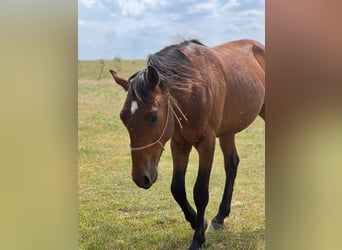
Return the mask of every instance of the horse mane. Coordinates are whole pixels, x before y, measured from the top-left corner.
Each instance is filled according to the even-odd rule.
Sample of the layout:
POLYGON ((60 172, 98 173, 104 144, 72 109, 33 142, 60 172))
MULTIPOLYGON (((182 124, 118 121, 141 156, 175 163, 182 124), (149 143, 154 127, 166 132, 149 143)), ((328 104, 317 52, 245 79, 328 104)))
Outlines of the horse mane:
MULTIPOLYGON (((162 88, 165 88, 171 91, 184 91, 189 92, 193 90, 193 85, 200 85, 201 81, 196 80, 197 72, 188 56, 183 52, 185 49, 193 44, 204 46, 206 46, 196 39, 185 40, 177 44, 171 45, 164 48, 158 52, 149 56, 147 62, 147 64, 154 67, 158 71, 160 79, 160 84, 162 88)), ((145 75, 148 69, 144 69, 130 77, 131 82, 130 91, 136 98, 145 103, 152 101, 152 98, 149 94, 149 92, 145 83, 145 75)))
POLYGON ((128 92, 134 96, 139 100, 144 103, 147 103, 152 101, 152 99, 149 93, 148 89, 145 83, 145 74, 147 70, 148 69, 144 69, 144 70, 138 72, 133 75, 129 78, 130 85, 128 91, 128 92))
POLYGON ((192 39, 187 42, 190 42, 195 43, 199 45, 206 46, 198 40, 196 39, 192 39))

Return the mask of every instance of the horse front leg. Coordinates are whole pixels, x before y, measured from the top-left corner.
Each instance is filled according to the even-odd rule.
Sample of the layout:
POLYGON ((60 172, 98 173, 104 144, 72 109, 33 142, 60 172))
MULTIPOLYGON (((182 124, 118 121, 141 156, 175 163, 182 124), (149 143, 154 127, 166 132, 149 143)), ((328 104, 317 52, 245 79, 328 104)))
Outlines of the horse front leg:
POLYGON ((210 136, 208 135, 200 141, 196 146, 199 156, 199 166, 198 173, 196 181, 193 192, 194 192, 194 199, 197 210, 197 222, 193 239, 190 249, 191 250, 199 249, 205 241, 205 231, 207 227, 207 223, 204 218, 205 210, 208 203, 209 197, 209 190, 208 192, 209 185, 209 181, 215 147, 215 135, 210 136))
POLYGON ((173 174, 171 187, 171 191, 174 198, 177 202, 181 208, 185 216, 185 218, 191 225, 193 229, 195 229, 197 216, 196 213, 189 203, 187 199, 186 191, 185 186, 185 175, 189 158, 189 155, 192 147, 190 144, 183 142, 176 142, 173 138, 171 142, 171 147, 173 159, 173 174))

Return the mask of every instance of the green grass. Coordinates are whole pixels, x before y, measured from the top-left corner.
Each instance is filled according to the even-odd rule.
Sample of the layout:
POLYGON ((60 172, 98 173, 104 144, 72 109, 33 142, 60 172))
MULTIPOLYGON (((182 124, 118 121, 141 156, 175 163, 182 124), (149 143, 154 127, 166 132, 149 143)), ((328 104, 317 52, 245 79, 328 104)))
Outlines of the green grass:
MULTIPOLYGON (((79 120, 78 124, 79 192, 79 249, 188 249, 194 232, 185 220, 182 211, 172 197, 170 190, 172 171, 172 161, 170 149, 168 144, 159 164, 159 176, 157 182, 148 190, 139 189, 131 179, 131 164, 128 133, 120 121, 119 115, 126 93, 117 85, 106 77, 102 80, 93 82, 98 78, 93 67, 98 62, 79 62, 79 75, 81 80, 78 86, 79 90, 78 111, 79 120)), ((231 216, 225 220, 226 229, 220 232, 211 232, 206 234, 207 240, 202 249, 265 249, 264 234, 265 230, 264 159, 264 122, 258 117, 255 122, 246 130, 237 135, 237 146, 240 159, 240 163, 233 196, 231 216)), ((224 182, 223 156, 217 144, 210 182, 210 197, 206 212, 206 217, 209 221, 216 214, 223 190, 224 182)), ((189 200, 193 205, 192 190, 197 173, 198 157, 193 149, 190 158, 186 181, 189 200)), ((122 61, 121 72, 125 77, 146 66, 144 62, 122 61)), ((105 67, 114 68, 110 61, 105 61, 105 67)))
POLYGON ((101 73, 101 69, 103 66, 103 73, 101 79, 112 79, 111 75, 109 72, 110 68, 116 71, 121 75, 128 78, 130 76, 134 73, 146 67, 146 60, 122 60, 119 58, 115 58, 117 59, 109 60, 85 61, 79 61, 78 70, 78 80, 98 80, 101 73))

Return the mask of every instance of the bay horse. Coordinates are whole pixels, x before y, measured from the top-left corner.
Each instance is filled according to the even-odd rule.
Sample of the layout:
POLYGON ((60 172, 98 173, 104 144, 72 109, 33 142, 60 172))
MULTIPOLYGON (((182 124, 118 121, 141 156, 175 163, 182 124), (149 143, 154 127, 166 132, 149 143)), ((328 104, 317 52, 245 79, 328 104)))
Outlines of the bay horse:
POLYGON ((130 146, 132 162, 132 177, 137 186, 146 189, 150 188, 157 179, 157 167, 166 142, 171 138, 171 147, 173 162, 173 174, 171 188, 172 195, 182 209, 186 219, 194 230, 194 235, 190 249, 199 249, 205 241, 205 231, 208 226, 204 216, 209 197, 208 188, 214 153, 216 138, 217 136, 224 156, 224 166, 226 178, 223 196, 216 216, 212 219, 211 228, 215 230, 223 229, 224 219, 229 215, 233 190, 239 159, 235 144, 235 134, 241 131, 251 124, 259 114, 265 120, 264 98, 265 94, 265 50, 263 45, 256 41, 250 40, 241 40, 229 42, 212 48, 206 46, 197 40, 188 40, 164 48, 158 52, 149 56, 146 68, 125 79, 112 70, 110 71, 116 83, 120 85, 128 92, 120 117, 127 129, 130 137, 130 146), (190 152, 193 146, 199 154, 199 163, 198 174, 193 191, 196 211, 192 208, 187 199, 185 187, 185 176, 190 152))

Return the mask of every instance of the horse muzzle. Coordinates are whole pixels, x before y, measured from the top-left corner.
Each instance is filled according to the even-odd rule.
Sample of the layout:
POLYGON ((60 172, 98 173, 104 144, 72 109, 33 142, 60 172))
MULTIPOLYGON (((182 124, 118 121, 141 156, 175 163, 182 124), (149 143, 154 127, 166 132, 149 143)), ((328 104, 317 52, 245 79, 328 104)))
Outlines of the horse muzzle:
POLYGON ((156 162, 152 162, 147 169, 146 169, 142 171, 134 171, 134 167, 133 166, 132 176, 133 180, 136 184, 137 186, 141 188, 148 189, 152 186, 152 184, 156 182, 158 175, 157 168, 157 164, 156 162))
POLYGON ((152 186, 152 185, 157 179, 157 174, 153 177, 147 174, 143 174, 145 175, 133 175, 133 179, 137 186, 141 188, 148 189, 152 186))

